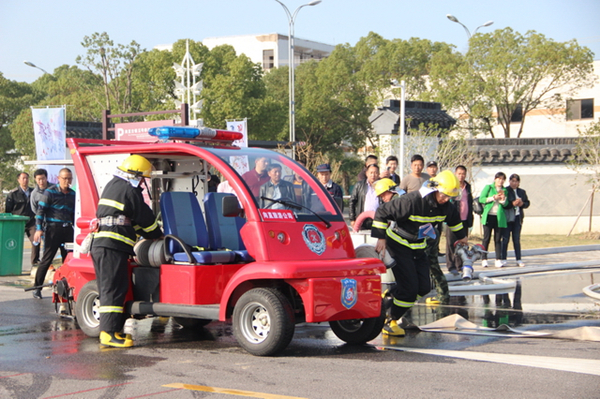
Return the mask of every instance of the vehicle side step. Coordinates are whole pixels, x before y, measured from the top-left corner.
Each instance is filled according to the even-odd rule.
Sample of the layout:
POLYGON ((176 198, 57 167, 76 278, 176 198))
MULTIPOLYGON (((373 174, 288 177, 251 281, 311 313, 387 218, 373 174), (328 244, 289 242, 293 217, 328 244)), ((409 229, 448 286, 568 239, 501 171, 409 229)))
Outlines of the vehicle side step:
POLYGON ((219 311, 220 305, 194 305, 170 304, 157 302, 136 301, 126 303, 126 312, 133 315, 147 315, 196 318, 215 320, 219 320, 219 311))

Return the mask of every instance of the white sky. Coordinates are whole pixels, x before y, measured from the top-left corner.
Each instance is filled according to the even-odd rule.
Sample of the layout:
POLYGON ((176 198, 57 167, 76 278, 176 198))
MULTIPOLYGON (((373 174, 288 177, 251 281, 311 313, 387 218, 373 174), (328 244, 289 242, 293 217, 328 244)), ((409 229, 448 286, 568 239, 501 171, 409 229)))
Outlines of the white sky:
MULTIPOLYGON (((22 64, 25 59, 50 72, 62 64, 74 65, 76 56, 86 53, 80 43, 84 36, 106 31, 115 43, 127 44, 134 40, 149 51, 157 44, 172 43, 179 39, 201 40, 207 37, 272 33, 288 34, 288 21, 282 6, 273 0, 187 0, 171 1, 149 0, 106 0, 102 1, 82 0, 0 0, 0 70, 7 79, 30 82, 41 76, 42 72, 22 64)), ((495 21, 491 27, 480 28, 482 32, 509 27, 523 34, 532 29, 560 42, 575 39, 595 52, 595 60, 600 57, 600 0, 506 0, 502 1, 470 0, 323 0, 321 4, 300 10, 295 21, 295 37, 331 44, 349 43, 353 45, 372 30, 387 39, 417 37, 454 44, 461 52, 467 48, 467 35, 463 27, 448 20, 445 14, 453 14, 472 31, 478 26, 490 20, 495 21)), ((292 12, 299 6, 311 0, 282 0, 292 12)))

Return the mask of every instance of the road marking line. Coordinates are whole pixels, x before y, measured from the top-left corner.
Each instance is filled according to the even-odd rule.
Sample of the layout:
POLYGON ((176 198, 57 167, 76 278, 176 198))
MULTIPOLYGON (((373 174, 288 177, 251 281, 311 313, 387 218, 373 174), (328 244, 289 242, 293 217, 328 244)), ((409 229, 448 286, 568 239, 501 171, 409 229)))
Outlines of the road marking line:
POLYGON ((104 390, 108 388, 111 388, 126 385, 133 384, 133 382, 128 382, 124 383, 116 384, 104 386, 83 390, 71 392, 64 393, 57 395, 43 398, 46 399, 51 399, 58 398, 66 396, 78 395, 78 394, 96 391, 100 390, 104 390))
POLYGON ((234 395, 258 398, 269 399, 305 399, 307 398, 294 397, 290 396, 278 395, 256 392, 239 390, 223 388, 204 386, 179 383, 173 383, 162 386, 166 387, 184 389, 198 391, 210 392, 234 395))
POLYGON ((490 362, 541 368, 594 375, 600 376, 600 360, 572 358, 538 356, 505 354, 465 351, 444 350, 428 349, 420 349, 389 346, 378 346, 378 348, 401 351, 419 353, 437 356, 442 356, 470 360, 490 362))

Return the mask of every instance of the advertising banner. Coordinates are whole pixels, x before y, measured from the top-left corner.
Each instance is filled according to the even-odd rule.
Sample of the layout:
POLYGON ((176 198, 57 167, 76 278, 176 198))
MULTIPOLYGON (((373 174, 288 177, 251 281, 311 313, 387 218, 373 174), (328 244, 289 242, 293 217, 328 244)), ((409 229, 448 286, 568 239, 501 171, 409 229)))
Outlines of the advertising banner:
POLYGON ((147 142, 156 142, 157 138, 148 134, 148 130, 153 127, 172 126, 174 125, 174 120, 162 120, 158 121, 133 122, 127 123, 115 123, 115 140, 147 142))
MULTIPOLYGON (((242 121, 227 121, 227 130, 239 132, 243 134, 243 138, 239 140, 234 141, 232 145, 240 147, 248 147, 248 146, 247 118, 242 121)), ((230 159, 230 164, 235 168, 238 173, 242 174, 249 170, 249 162, 247 156, 231 156, 230 159)))
MULTIPOLYGON (((32 108, 32 114, 37 160, 64 160, 66 153, 66 109, 62 107, 60 108, 32 108)), ((58 173, 62 167, 58 165, 40 165, 37 167, 46 169, 48 173, 48 181, 54 183, 58 183, 58 173)))
POLYGON ((243 138, 239 140, 234 141, 232 144, 239 147, 248 147, 248 141, 247 122, 247 118, 242 121, 227 121, 227 130, 234 131, 238 132, 243 134, 243 138))

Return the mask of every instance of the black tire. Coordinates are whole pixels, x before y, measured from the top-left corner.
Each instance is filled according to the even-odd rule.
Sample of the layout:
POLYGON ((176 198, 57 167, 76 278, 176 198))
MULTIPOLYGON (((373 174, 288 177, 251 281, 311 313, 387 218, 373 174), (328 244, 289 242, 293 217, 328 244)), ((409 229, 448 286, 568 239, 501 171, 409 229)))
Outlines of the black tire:
POLYGON ((173 317, 173 320, 184 328, 186 329, 190 329, 201 328, 209 324, 213 320, 209 319, 199 319, 191 318, 177 317, 173 317))
POLYGON ((75 315, 78 325, 85 334, 91 337, 99 337, 100 333, 100 315, 99 310, 100 304, 99 297, 99 293, 96 280, 92 280, 85 284, 79 293, 75 307, 75 315))
POLYGON ((236 339, 243 348, 250 353, 257 356, 268 356, 277 354, 286 348, 294 335, 295 321, 292 308, 287 299, 279 290, 271 288, 255 288, 243 294, 235 305, 233 313, 233 332, 236 339))
POLYGON ((376 338, 381 332, 385 321, 385 317, 381 316, 375 318, 343 320, 329 322, 331 329, 338 338, 349 344, 364 344, 376 338))

